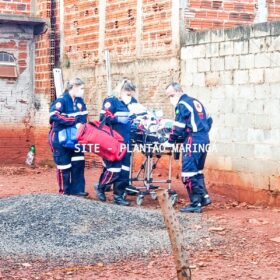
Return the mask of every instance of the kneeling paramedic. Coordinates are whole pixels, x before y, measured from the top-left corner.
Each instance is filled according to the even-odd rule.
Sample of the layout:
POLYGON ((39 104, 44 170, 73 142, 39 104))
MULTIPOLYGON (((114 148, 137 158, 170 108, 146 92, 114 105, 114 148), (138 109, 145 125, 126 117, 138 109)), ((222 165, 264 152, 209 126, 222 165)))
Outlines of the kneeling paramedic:
POLYGON ((83 99, 84 87, 84 82, 78 78, 77 78, 72 81, 68 81, 66 85, 66 89, 64 93, 52 103, 50 110, 50 119, 51 129, 49 135, 49 142, 51 146, 54 160, 57 166, 57 179, 59 187, 59 192, 68 195, 86 196, 89 194, 85 192, 85 182, 84 173, 85 163, 84 154, 73 146, 72 148, 67 147, 59 142, 59 134, 62 130, 71 128, 75 132, 79 125, 87 122, 87 115, 88 113, 83 99))
POLYGON ((211 202, 205 184, 203 170, 207 154, 207 150, 209 146, 209 134, 212 124, 212 118, 208 116, 204 107, 197 99, 191 97, 184 93, 179 83, 172 82, 166 89, 166 93, 169 98, 171 103, 175 108, 175 122, 168 141, 170 143, 176 143, 179 137, 184 139, 182 158, 182 180, 187 189, 191 204, 179 210, 182 212, 202 212, 202 207, 211 204, 211 202))
MULTIPOLYGON (((115 89, 114 91, 117 96, 111 96, 105 99, 100 114, 100 120, 103 121, 113 129, 123 136, 125 145, 130 145, 130 133, 131 127, 129 105, 133 103, 137 103, 136 99, 131 95, 135 93, 136 86, 129 80, 124 79, 115 89)), ((113 184, 114 203, 124 206, 128 206, 131 204, 123 198, 126 187, 129 186, 130 163, 130 153, 128 150, 121 161, 110 162, 103 159, 104 168, 99 180, 99 182, 96 188, 97 198, 102 201, 106 201, 105 191, 107 186, 113 184)))

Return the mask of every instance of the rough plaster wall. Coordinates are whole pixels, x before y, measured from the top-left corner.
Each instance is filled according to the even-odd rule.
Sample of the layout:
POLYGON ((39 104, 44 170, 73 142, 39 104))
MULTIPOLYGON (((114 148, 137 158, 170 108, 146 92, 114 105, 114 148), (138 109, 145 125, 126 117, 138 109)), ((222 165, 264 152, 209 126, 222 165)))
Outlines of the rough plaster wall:
POLYGON ((33 63, 32 65, 34 43, 33 42, 33 29, 24 26, 18 27, 13 26, 1 25, 0 30, 1 35, 0 44, 0 50, 6 51, 14 55, 15 59, 16 59, 19 76, 17 79, 0 79, 0 160, 7 163, 15 163, 22 162, 27 153, 29 144, 32 143, 32 114, 31 110, 33 102, 33 63))
POLYGON ((189 93, 198 98, 205 104, 214 119, 214 124, 211 134, 214 151, 209 154, 207 165, 211 170, 209 176, 212 183, 222 187, 227 186, 229 192, 244 188, 257 190, 280 191, 280 124, 279 120, 280 96, 279 92, 280 80, 280 22, 274 22, 217 31, 212 31, 190 34, 186 41, 186 45, 181 52, 182 82, 189 93))
MULTIPOLYGON (((112 79, 113 88, 123 77, 127 77, 133 80, 137 86, 136 98, 144 105, 152 109, 163 109, 166 114, 171 114, 172 108, 169 103, 166 102, 165 93, 165 87, 170 81, 179 79, 179 60, 175 58, 153 60, 151 59, 137 62, 112 64, 112 79)), ((98 117, 99 111, 101 108, 102 102, 107 94, 105 65, 99 65, 101 66, 89 69, 78 70, 74 68, 68 69, 64 69, 64 75, 65 79, 72 77, 79 76, 86 82, 85 99, 90 113, 90 117, 98 117)))

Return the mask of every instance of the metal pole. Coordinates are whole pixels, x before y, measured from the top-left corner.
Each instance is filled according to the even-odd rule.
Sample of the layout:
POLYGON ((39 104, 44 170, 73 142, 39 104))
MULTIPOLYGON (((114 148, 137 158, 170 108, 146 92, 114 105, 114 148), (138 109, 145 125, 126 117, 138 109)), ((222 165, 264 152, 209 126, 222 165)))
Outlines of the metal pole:
POLYGON ((57 98, 61 95, 63 94, 64 88, 63 82, 62 73, 61 69, 57 68, 54 68, 53 71, 54 82, 55 88, 56 98, 57 98))
POLYGON ((171 242, 172 250, 175 261, 178 280, 191 280, 191 271, 189 267, 187 251, 183 243, 182 233, 178 219, 177 219, 175 211, 173 207, 169 198, 168 191, 163 189, 157 190, 158 199, 164 219, 168 232, 170 241, 171 242))

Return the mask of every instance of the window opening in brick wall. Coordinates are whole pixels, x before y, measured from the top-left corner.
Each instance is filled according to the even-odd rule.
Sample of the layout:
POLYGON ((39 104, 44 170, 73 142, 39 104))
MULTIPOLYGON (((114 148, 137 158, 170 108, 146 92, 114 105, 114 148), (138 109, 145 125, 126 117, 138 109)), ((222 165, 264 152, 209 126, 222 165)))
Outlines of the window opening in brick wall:
POLYGON ((18 77, 16 61, 13 55, 7 52, 1 51, 0 52, 0 78, 16 78, 18 77))
POLYGON ((15 62, 15 60, 13 56, 13 55, 10 54, 6 52, 0 52, 0 62, 15 62))

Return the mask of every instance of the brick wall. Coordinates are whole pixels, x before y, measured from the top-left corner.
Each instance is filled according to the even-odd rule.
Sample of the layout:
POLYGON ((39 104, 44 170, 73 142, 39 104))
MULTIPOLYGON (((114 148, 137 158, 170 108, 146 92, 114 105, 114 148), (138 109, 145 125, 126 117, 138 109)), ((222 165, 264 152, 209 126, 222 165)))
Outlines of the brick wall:
POLYGON ((272 21, 279 20, 280 18, 280 1, 278 0, 267 0, 268 10, 268 21, 272 21))
POLYGON ((137 1, 126 1, 118 0, 116 1, 108 1, 106 7, 105 30, 106 28, 105 41, 105 47, 113 54, 112 58, 120 57, 124 59, 128 60, 135 57, 136 53, 136 33, 137 1))
POLYGON ((185 19, 185 24, 187 29, 195 30, 218 29, 248 24, 255 22, 259 22, 258 13, 265 13, 266 15, 267 21, 272 21, 279 20, 280 14, 280 2, 276 0, 238 0, 187 0, 187 7, 185 19))
POLYGON ((185 19, 187 28, 190 28, 196 30, 201 30, 217 28, 222 28, 231 27, 237 25, 247 24, 253 22, 255 17, 255 1, 249 0, 234 0, 228 1, 218 0, 214 1, 206 0, 199 1, 195 0, 189 0, 189 10, 190 14, 185 16, 187 17, 185 19))
POLYGON ((106 77, 104 59, 104 50, 109 49, 111 54, 113 87, 123 77, 128 77, 135 81, 138 87, 138 96, 141 101, 152 106, 165 107, 165 101, 158 102, 163 93, 164 85, 171 80, 178 78, 179 69, 176 60, 177 49, 172 45, 171 20, 172 1, 138 1, 134 0, 126 1, 113 1, 94 1, 90 4, 87 0, 76 3, 72 1, 65 1, 64 30, 64 75, 66 79, 76 75, 86 80, 86 98, 91 116, 97 116, 103 99, 106 95, 106 77), (139 2, 143 2, 139 9, 139 2), (138 62, 135 58, 143 60, 138 62))
POLYGON ((280 175, 279 171, 280 151, 280 123, 278 118, 280 105, 279 91, 280 79, 280 22, 274 22, 230 29, 189 34, 186 45, 182 50, 182 73, 181 80, 188 92, 202 101, 214 119, 214 123, 211 135, 213 145, 207 161, 208 172, 207 176, 213 188, 221 192, 233 195, 236 199, 254 202, 262 202, 280 205, 280 175))
POLYGON ((174 51, 172 43, 172 31, 171 27, 172 23, 171 19, 172 17, 172 1, 143 1, 143 17, 142 15, 143 23, 143 34, 141 39, 143 51, 143 56, 166 55, 174 54, 174 51))
MULTIPOLYGON (((49 108, 51 101, 55 98, 52 70, 56 63, 57 52, 59 55, 59 49, 58 47, 55 53, 55 47, 59 45, 59 39, 57 36, 59 20, 56 22, 51 22, 46 32, 36 37, 35 60, 35 86, 34 90, 36 101, 36 105, 34 108, 34 140, 36 148, 36 159, 37 163, 44 163, 51 158, 51 151, 48 142, 49 120, 49 108)), ((49 20, 51 19, 51 15, 55 15, 54 19, 58 19, 59 8, 58 1, 54 1, 54 6, 52 6, 50 0, 38 0, 36 8, 36 16, 49 20)))
POLYGON ((70 63, 73 67, 78 64, 86 66, 87 65, 94 66, 98 60, 99 17, 99 1, 93 1, 89 2, 84 0, 75 2, 67 0, 68 1, 64 1, 64 11, 65 9, 64 18, 64 63, 70 63))
POLYGON ((0 1, 0 14, 9 14, 26 15, 30 15, 31 13, 31 0, 4 0, 0 1))
POLYGON ((13 26, 10 26, 6 24, 0 24, 0 31, 1 36, 0 41, 0 51, 4 51, 13 55, 17 63, 18 79, 10 79, 0 78, 0 118, 1 122, 0 127, 0 162, 10 163, 23 162, 28 150, 29 145, 33 142, 31 121, 32 117, 31 109, 32 103, 33 81, 30 77, 32 76, 33 66, 32 62, 33 58, 33 45, 32 41, 33 37, 33 28, 13 26))
MULTIPOLYGON (((113 88, 124 76, 131 79, 137 84, 137 97, 140 102, 152 109, 163 109, 170 114, 171 108, 164 98, 164 89, 167 83, 172 80, 179 80, 179 61, 178 57, 179 45, 175 46, 176 36, 172 36, 172 23, 171 19, 172 9, 172 1, 161 0, 157 1, 139 1, 135 0, 125 1, 120 0, 116 1, 82 1, 76 2, 65 0, 64 5, 64 37, 63 74, 65 79, 77 76, 81 77, 86 83, 85 98, 88 108, 90 118, 97 118, 101 108, 102 100, 107 96, 104 49, 110 50, 112 70, 112 82, 113 88)), ((173 29, 177 32, 179 37, 179 30, 173 29)), ((177 27, 175 22, 173 26, 177 27)))

